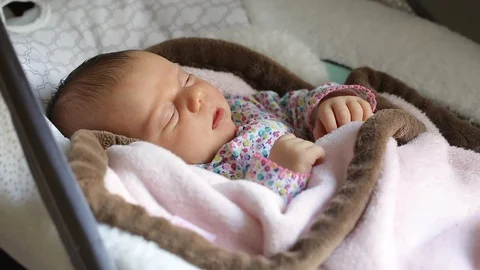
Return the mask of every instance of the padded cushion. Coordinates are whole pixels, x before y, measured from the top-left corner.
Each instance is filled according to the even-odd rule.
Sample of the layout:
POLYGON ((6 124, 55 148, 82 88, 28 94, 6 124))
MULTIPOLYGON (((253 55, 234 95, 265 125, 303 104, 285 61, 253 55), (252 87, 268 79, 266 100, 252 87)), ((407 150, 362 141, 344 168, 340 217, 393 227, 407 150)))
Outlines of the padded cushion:
MULTIPOLYGON (((99 53, 116 50, 144 48, 174 37, 187 36, 200 36, 225 28, 245 26, 249 24, 245 11, 240 0, 97 0, 93 1, 85 0, 33 0, 40 8, 40 16, 33 24, 24 27, 14 26, 8 27, 9 33, 17 53, 33 89, 42 101, 46 101, 51 95, 59 81, 83 61, 99 53)), ((0 0, 0 7, 8 4, 11 0, 0 0)))
POLYGON ((327 59, 352 68, 366 66, 388 73, 421 91, 423 95, 480 122, 480 77, 477 73, 480 69, 480 45, 446 28, 402 11, 396 10, 376 1, 358 0, 306 0, 296 1, 293 9, 291 0, 243 0, 253 26, 289 32, 311 49, 321 59, 327 59))

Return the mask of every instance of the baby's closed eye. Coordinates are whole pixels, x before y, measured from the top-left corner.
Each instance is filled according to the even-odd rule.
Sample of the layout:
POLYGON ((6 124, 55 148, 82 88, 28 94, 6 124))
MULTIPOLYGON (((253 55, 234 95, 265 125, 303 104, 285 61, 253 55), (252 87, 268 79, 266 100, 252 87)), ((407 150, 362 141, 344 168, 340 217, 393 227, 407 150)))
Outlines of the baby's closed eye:
POLYGON ((184 86, 184 87, 188 87, 194 84, 195 80, 195 75, 190 73, 188 73, 188 75, 185 81, 184 86))
POLYGON ((170 103, 165 104, 164 109, 163 107, 160 119, 160 124, 161 130, 162 130, 172 123, 172 119, 173 119, 175 115, 176 109, 175 105, 173 103, 169 102, 170 103))
POLYGON ((167 124, 167 126, 174 124, 175 121, 173 121, 176 116, 178 116, 178 112, 176 107, 173 103, 169 103, 169 108, 167 113, 169 116, 167 124))

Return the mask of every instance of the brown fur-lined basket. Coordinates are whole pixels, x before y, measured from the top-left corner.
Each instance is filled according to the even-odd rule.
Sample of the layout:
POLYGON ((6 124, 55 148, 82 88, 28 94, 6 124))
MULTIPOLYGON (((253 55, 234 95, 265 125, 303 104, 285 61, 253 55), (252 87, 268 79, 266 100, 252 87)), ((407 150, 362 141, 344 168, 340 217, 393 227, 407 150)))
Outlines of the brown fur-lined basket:
MULTIPOLYGON (((103 183, 108 161, 105 149, 112 145, 131 143, 133 139, 103 131, 80 130, 73 135, 69 158, 70 164, 97 220, 141 236, 156 243, 161 247, 204 269, 314 269, 321 265, 354 227, 366 206, 380 173, 387 140, 392 136, 402 143, 406 143, 425 130, 424 124, 405 112, 396 108, 378 93, 385 92, 397 95, 423 110, 437 126, 450 144, 464 148, 480 150, 480 130, 459 119, 453 114, 423 97, 403 83, 387 74, 375 71, 369 68, 360 68, 354 70, 347 79, 347 84, 359 84, 376 90, 378 105, 376 114, 364 123, 359 132, 355 146, 353 158, 348 169, 346 182, 328 203, 325 210, 312 227, 306 237, 299 239, 291 249, 268 258, 260 255, 254 256, 241 252, 228 251, 214 245, 193 232, 174 226, 164 219, 149 216, 143 208, 128 203, 118 196, 108 193, 103 183)), ((217 40, 197 38, 182 38, 168 41, 147 49, 181 65, 215 70, 232 72, 242 78, 255 89, 267 89, 276 91, 281 94, 294 89, 313 88, 309 84, 268 58, 249 49, 232 43, 217 40)))

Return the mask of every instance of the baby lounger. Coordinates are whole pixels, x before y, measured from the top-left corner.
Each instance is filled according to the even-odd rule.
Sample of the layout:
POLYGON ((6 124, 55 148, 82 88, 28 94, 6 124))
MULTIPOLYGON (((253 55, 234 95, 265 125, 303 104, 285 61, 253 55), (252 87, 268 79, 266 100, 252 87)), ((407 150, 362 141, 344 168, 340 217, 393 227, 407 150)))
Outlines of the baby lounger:
MULTIPOLYGON (((344 81, 349 71, 318 60, 327 59, 351 67, 366 65, 396 76, 431 98, 472 119, 479 121, 477 77, 473 75, 480 66, 479 46, 445 29, 412 16, 369 1, 297 1, 295 9, 288 8, 290 1, 127 1, 73 1, 37 1, 42 11, 38 24, 29 28, 10 27, 9 32, 11 41, 34 94, 42 101, 48 100, 58 81, 83 60, 99 52, 131 48, 146 48, 159 42, 181 36, 208 36, 237 42, 271 57, 309 83, 316 84, 329 80, 344 81), (200 10, 196 22, 189 19, 195 10, 200 10), (406 36, 417 42, 399 45, 406 36), (441 37, 442 43, 431 46, 441 37), (306 16, 309 20, 302 20, 297 16, 306 16), (388 24, 389 29, 379 28, 388 24), (372 31, 378 35, 369 36, 372 31)), ((82 264, 129 269, 191 269, 195 267, 176 256, 139 237, 104 224, 98 225, 98 233, 93 229, 93 238, 85 238, 89 230, 76 234, 71 226, 69 234, 60 228, 55 229, 41 201, 12 126, 6 104, 12 105, 12 100, 5 98, 2 108, 1 162, 5 169, 0 180, 1 215, 6 218, 0 220, 0 247, 30 269, 68 269, 73 266, 66 255, 67 250, 76 266, 81 268, 82 264), (77 245, 84 247, 79 253, 61 245, 58 235, 72 236, 77 245), (107 252, 102 253, 102 240, 107 252), (89 246, 97 250, 89 254, 89 246)), ((68 182, 72 179, 65 170, 65 159, 51 151, 45 151, 45 164, 34 162, 43 152, 28 150, 28 145, 23 145, 32 173, 44 174, 51 182, 56 179, 68 182), (49 163, 62 173, 56 177, 48 173, 49 163)), ((18 130, 17 134, 24 143, 39 141, 30 148, 55 149, 51 136, 46 134, 42 115, 35 115, 35 105, 23 103, 30 116, 19 118, 10 110, 14 123, 28 125, 25 119, 35 120, 38 129, 18 130)), ((16 73, 14 55, 3 55, 1 72, 5 84, 0 85, 2 91, 19 88, 18 94, 26 88, 18 72, 14 84, 7 84, 16 73)), ((86 221, 90 228, 95 228, 90 214, 81 198, 77 203, 84 206, 84 212, 72 212, 80 220, 86 221)), ((55 140, 62 149, 67 149, 70 144, 55 128, 49 124, 55 140)), ((68 203, 75 195, 52 189, 62 203, 58 206, 69 207, 68 203)), ((451 134, 459 146, 472 145, 472 141, 462 141, 451 134)), ((2 53, 9 40, 2 38, 2 53)), ((205 63, 199 62, 197 67, 207 67, 205 63)), ((47 179, 37 174, 35 180, 47 179)), ((70 242, 68 238, 62 238, 66 243, 70 242)), ((80 195, 78 188, 73 194, 80 195)))

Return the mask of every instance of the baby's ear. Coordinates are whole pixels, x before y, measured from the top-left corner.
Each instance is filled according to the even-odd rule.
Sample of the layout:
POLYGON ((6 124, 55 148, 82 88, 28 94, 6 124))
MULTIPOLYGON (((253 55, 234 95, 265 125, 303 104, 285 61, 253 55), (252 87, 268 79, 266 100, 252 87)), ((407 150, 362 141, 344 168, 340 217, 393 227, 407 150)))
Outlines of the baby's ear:
POLYGON ((110 132, 105 131, 91 130, 92 134, 96 137, 104 149, 105 149, 113 145, 127 145, 133 142, 138 141, 137 139, 133 139, 125 136, 115 134, 110 132))

